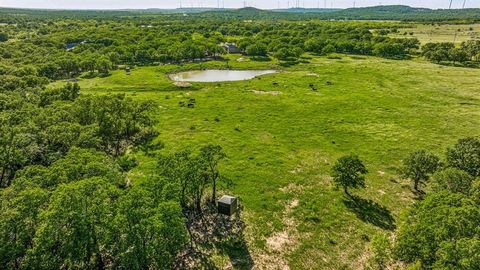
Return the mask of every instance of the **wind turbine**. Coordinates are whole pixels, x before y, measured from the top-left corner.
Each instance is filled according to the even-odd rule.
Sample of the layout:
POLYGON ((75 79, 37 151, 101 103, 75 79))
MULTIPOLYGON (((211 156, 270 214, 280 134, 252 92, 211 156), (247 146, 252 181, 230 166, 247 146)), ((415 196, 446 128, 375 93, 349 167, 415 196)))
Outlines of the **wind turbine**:
POLYGON ((462 9, 464 9, 466 4, 466 0, 464 0, 462 7, 462 9))
POLYGON ((453 0, 450 0, 449 9, 451 9, 453 0))

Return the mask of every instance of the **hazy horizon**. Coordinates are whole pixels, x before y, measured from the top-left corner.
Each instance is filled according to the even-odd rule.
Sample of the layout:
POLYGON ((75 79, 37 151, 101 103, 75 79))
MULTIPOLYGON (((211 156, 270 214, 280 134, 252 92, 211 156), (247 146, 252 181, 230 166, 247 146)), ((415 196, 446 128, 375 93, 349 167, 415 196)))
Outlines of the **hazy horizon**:
MULTIPOLYGON (((424 7, 438 9, 445 9, 449 7, 450 0, 427 0, 423 1, 415 0, 382 0, 384 1, 372 0, 305 0, 300 1, 294 0, 267 0, 261 1, 223 0, 169 0, 165 1, 143 0, 74 0, 67 1, 61 0, 52 0, 48 1, 40 0, 0 0, 0 7, 33 8, 58 9, 146 9, 150 8, 167 9, 175 9, 181 6, 185 8, 194 7, 211 7, 240 8, 246 6, 250 6, 258 8, 266 9, 287 8, 296 7, 299 1, 299 7, 312 8, 323 7, 332 8, 338 8, 361 7, 381 5, 406 5, 416 7, 424 7)), ((452 8, 462 8, 465 2, 465 8, 480 8, 480 1, 465 0, 453 0, 452 8)))

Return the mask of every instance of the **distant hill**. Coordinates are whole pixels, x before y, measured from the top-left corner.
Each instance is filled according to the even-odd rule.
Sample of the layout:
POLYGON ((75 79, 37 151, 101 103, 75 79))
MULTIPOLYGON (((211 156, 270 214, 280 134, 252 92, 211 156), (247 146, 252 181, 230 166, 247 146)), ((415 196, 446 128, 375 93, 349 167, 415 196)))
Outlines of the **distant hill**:
POLYGON ((391 5, 387 6, 379 6, 359 8, 337 9, 305 9, 301 8, 285 9, 261 10, 254 8, 245 8, 233 10, 226 10, 220 11, 218 10, 202 13, 202 15, 226 17, 227 18, 262 19, 313 19, 336 20, 387 20, 410 21, 480 21, 480 9, 455 9, 449 10, 441 9, 437 10, 425 8, 420 8, 398 5, 391 5))
POLYGON ((274 9, 270 11, 282 12, 301 13, 325 13, 339 11, 343 9, 327 8, 290 8, 288 9, 274 9))
POLYGON ((139 16, 146 15, 151 16, 173 14, 188 14, 192 17, 204 18, 208 17, 220 19, 276 19, 299 20, 313 19, 330 20, 388 20, 429 22, 434 21, 438 22, 445 21, 476 22, 480 21, 480 9, 454 9, 450 10, 442 9, 436 10, 425 8, 417 8, 399 5, 390 5, 388 6, 379 6, 359 8, 337 9, 319 9, 299 8, 283 9, 263 10, 250 7, 235 9, 199 8, 163 9, 123 10, 54 10, 22 9, 0 8, 0 22, 8 20, 7 16, 12 16, 16 17, 27 16, 31 18, 40 17, 74 17, 79 18, 122 17, 139 16))
POLYGON ((436 9, 436 10, 425 8, 420 8, 398 5, 390 5, 388 6, 379 6, 359 8, 350 8, 326 14, 322 14, 320 17, 327 19, 337 19, 360 20, 390 20, 413 21, 450 21, 461 20, 480 21, 480 9, 436 9))

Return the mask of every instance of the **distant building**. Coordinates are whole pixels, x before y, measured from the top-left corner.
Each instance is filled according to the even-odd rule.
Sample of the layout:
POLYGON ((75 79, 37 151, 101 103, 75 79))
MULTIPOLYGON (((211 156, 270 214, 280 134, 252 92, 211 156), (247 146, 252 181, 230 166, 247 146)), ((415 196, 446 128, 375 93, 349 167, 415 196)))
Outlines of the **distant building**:
POLYGON ((222 49, 223 47, 227 52, 228 53, 232 53, 230 54, 237 53, 241 53, 241 51, 237 46, 235 43, 225 43, 222 45, 222 49))
POLYGON ((92 42, 90 42, 85 40, 79 43, 67 43, 66 46, 66 50, 69 51, 75 49, 76 46, 80 44, 87 44, 92 42))
POLYGON ((74 49, 77 45, 77 43, 67 43, 66 46, 66 50, 69 51, 74 49))

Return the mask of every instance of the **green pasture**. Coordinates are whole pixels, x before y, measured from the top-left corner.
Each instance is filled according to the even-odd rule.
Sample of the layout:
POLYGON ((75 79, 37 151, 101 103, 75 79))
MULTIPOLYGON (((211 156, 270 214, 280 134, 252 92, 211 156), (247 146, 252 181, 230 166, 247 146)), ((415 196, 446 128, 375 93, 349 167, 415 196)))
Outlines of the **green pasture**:
POLYGON ((412 24, 412 27, 402 28, 399 29, 399 33, 392 35, 394 37, 415 37, 419 39, 422 44, 428 43, 449 42, 454 42, 457 44, 470 40, 480 40, 480 24, 448 24, 444 25, 432 24, 412 24), (409 34, 412 33, 413 35, 409 34))
MULTIPOLYGON (((231 252, 219 251, 212 257, 219 266, 231 264, 242 269, 250 269, 252 262, 260 269, 288 264, 291 269, 359 269, 368 255, 369 242, 374 234, 392 232, 401 210, 412 203, 415 199, 409 182, 398 177, 398 170, 402 160, 411 150, 426 149, 440 155, 459 138, 480 135, 480 70, 440 66, 420 60, 398 61, 369 57, 356 57, 341 55, 339 60, 313 56, 302 63, 284 69, 276 62, 236 61, 242 56, 229 56, 229 63, 216 61, 190 64, 147 67, 136 67, 129 76, 123 71, 114 71, 110 77, 79 80, 83 94, 124 93, 140 100, 153 100, 156 105, 155 116, 158 120, 159 140, 165 143, 165 153, 187 148, 197 149, 206 143, 221 144, 229 158, 221 165, 222 174, 234 182, 232 186, 226 187, 221 192, 239 196, 244 207, 243 217, 247 224, 245 234, 246 248, 231 252), (282 72, 245 81, 214 83, 194 83, 191 89, 176 88, 166 75, 173 71, 205 68, 264 69, 276 68, 282 72), (331 166, 338 157, 350 153, 358 154, 365 163, 369 171, 366 190, 353 191, 363 199, 354 204, 332 186, 329 174, 331 166), (196 108, 179 107, 179 101, 196 100, 196 108)), ((139 155, 140 165, 129 176, 133 184, 145 177, 155 168, 155 159, 139 155)), ((420 29, 414 34, 424 42, 439 41, 421 37, 420 29)))

